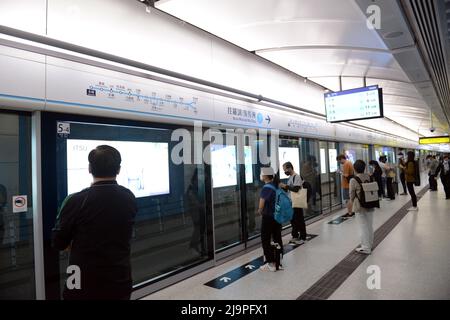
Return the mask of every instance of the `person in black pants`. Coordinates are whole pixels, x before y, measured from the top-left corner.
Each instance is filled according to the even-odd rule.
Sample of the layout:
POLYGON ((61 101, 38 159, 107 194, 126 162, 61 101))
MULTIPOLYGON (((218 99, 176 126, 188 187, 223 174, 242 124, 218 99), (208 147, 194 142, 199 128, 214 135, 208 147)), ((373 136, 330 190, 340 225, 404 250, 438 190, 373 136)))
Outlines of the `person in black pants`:
MULTIPOLYGON (((291 222, 292 228, 292 238, 290 241, 291 244, 296 244, 300 245, 304 243, 307 237, 306 228, 303 209, 294 207, 293 210, 294 211, 293 218, 291 222)), ((287 184, 280 184, 280 188, 286 191, 294 192, 298 192, 302 187, 303 183, 303 179, 294 170, 292 163, 288 162, 283 165, 283 169, 285 173, 289 178, 287 184)))
POLYGON ((371 175, 377 183, 378 185, 378 194, 379 198, 382 198, 383 196, 382 174, 382 170, 378 162, 374 160, 369 161, 369 165, 373 167, 373 171, 371 175))
POLYGON ((93 182, 91 186, 77 193, 68 196, 62 204, 55 226, 52 231, 53 247, 61 251, 66 250, 70 251, 69 265, 78 266, 79 270, 79 285, 73 286, 66 285, 63 294, 64 300, 129 300, 132 292, 131 248, 130 244, 135 216, 138 210, 135 197, 131 191, 117 184, 116 177, 120 173, 121 156, 118 150, 110 146, 104 145, 96 148, 88 154, 89 171, 93 176, 93 182))
POLYGON ((400 178, 400 179, 403 189, 404 192, 401 194, 399 195, 407 195, 407 189, 406 185, 405 172, 406 164, 404 160, 404 155, 403 153, 399 153, 398 156, 399 160, 400 178))
POLYGON ((436 171, 436 178, 440 172, 441 181, 443 185, 447 200, 450 200, 450 164, 449 157, 450 156, 446 155, 443 158, 443 162, 439 164, 438 168, 436 171))
POLYGON ((415 161, 415 156, 414 152, 410 151, 409 150, 408 155, 405 171, 405 177, 409 194, 410 194, 412 202, 412 207, 407 210, 410 211, 418 211, 417 202, 417 197, 415 193, 414 187, 416 180, 416 168, 417 164, 415 161))
MULTIPOLYGON (((261 179, 265 184, 261 192, 259 204, 258 213, 262 215, 261 234, 261 239, 266 263, 259 268, 264 271, 276 272, 276 266, 274 256, 274 249, 272 245, 272 241, 277 244, 281 249, 282 254, 283 246, 281 232, 282 227, 274 218, 276 195, 275 191, 278 187, 278 178, 275 174, 273 169, 269 167, 270 168, 261 168, 261 179)), ((282 269, 281 264, 279 269, 282 269)))

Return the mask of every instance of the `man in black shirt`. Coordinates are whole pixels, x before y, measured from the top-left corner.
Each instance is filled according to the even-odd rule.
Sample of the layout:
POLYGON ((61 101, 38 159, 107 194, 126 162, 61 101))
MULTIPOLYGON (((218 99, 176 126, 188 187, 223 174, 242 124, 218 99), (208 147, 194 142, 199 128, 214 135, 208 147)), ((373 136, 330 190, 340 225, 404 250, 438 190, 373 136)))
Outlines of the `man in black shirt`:
POLYGON ((137 210, 135 198, 131 191, 117 184, 116 177, 120 173, 121 156, 117 150, 109 146, 100 146, 90 152, 89 157, 89 172, 94 176, 94 181, 90 187, 67 197, 62 204, 53 233, 53 246, 60 250, 70 250, 69 265, 79 267, 80 272, 81 288, 70 288, 66 285, 64 289, 64 299, 129 299, 132 291, 132 285, 130 255, 130 242, 134 220, 137 210))

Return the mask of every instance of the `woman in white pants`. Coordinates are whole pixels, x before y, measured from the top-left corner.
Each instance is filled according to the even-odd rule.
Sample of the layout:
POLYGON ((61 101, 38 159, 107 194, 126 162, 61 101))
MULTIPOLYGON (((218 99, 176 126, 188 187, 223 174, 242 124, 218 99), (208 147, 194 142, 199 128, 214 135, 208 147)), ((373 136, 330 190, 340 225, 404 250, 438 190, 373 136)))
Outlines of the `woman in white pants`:
MULTIPOLYGON (((359 200, 361 197, 362 188, 356 179, 351 179, 350 184, 350 198, 353 202, 353 212, 357 213, 357 219, 360 226, 361 244, 356 250, 358 252, 364 254, 371 254, 372 249, 373 245, 373 215, 374 209, 367 209, 360 206, 359 200)), ((363 182, 370 182, 370 176, 365 173, 364 174, 366 166, 365 162, 361 160, 358 160, 353 164, 356 176, 363 182)))

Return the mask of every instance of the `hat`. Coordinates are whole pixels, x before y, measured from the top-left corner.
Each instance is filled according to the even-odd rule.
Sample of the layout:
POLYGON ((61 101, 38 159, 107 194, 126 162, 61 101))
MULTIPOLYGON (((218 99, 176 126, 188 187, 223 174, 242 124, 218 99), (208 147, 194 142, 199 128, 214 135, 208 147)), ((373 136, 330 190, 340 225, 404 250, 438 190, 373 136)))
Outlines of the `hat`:
POLYGON ((269 167, 265 167, 261 168, 261 175, 268 176, 274 176, 275 174, 273 168, 269 167))

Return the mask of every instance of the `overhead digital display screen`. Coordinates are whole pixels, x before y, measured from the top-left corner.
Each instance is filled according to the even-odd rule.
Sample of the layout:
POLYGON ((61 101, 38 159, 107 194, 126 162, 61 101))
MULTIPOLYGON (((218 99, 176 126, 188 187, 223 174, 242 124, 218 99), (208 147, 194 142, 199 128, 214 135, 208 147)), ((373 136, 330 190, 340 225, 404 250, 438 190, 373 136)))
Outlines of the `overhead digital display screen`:
POLYGON ((382 89, 377 86, 371 86, 362 88, 348 90, 344 91, 328 93, 324 94, 327 120, 329 122, 338 122, 379 118, 383 118, 383 104, 382 89))
POLYGON ((300 173, 299 148, 280 147, 279 150, 280 173, 280 179, 285 179, 289 178, 286 176, 282 167, 284 163, 289 162, 291 162, 293 166, 296 173, 300 173))
POLYGON ((67 139, 67 180, 68 194, 78 192, 85 188, 89 187, 93 179, 88 170, 89 167, 88 158, 90 151, 101 145, 108 145, 114 147, 120 152, 122 160, 120 173, 117 177, 118 184, 123 186, 132 191, 136 198, 166 194, 170 194, 169 167, 169 156, 168 143, 119 141, 83 140, 73 139, 67 139))

